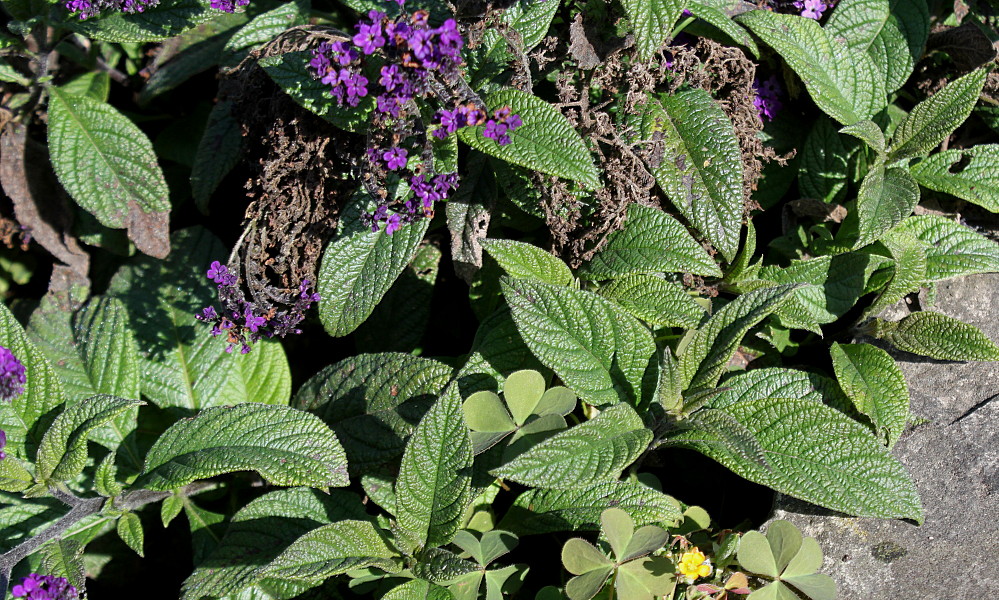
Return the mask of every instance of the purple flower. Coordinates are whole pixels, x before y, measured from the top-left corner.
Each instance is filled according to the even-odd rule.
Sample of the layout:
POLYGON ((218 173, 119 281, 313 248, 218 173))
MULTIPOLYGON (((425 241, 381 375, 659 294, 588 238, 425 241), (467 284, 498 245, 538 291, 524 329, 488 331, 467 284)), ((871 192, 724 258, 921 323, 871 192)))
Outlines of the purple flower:
POLYGON ((25 367, 10 350, 0 345, 0 400, 11 401, 19 396, 23 393, 26 380, 25 367))
POLYGON ((345 69, 341 73, 341 80, 344 84, 346 92, 346 102, 351 106, 357 106, 361 98, 367 95, 367 87, 368 82, 367 78, 358 73, 353 73, 345 69))
POLYGON ((358 33, 354 35, 352 40, 361 50, 366 55, 373 54, 377 48, 385 46, 386 40, 382 33, 382 29, 380 21, 369 25, 361 23, 357 24, 358 33))
POLYGON ((26 600, 75 600, 79 597, 75 587, 69 584, 68 579, 47 575, 40 575, 32 573, 22 579, 20 584, 13 586, 11 592, 14 598, 22 598, 26 600))
POLYGON ((386 226, 385 231, 387 235, 391 235, 401 227, 400 220, 400 216, 397 214, 390 215, 386 221, 386 226))
POLYGON ((249 0, 236 0, 234 3, 233 0, 211 0, 211 8, 229 13, 234 13, 237 6, 245 6, 249 4, 249 0))
POLYGON ((6 459, 6 455, 3 449, 7 444, 6 434, 4 430, 0 429, 0 460, 6 459))
POLYGON ((389 170, 396 170, 405 167, 407 163, 408 150, 402 148, 394 147, 387 151, 381 156, 386 163, 386 165, 389 170))
POLYGON ((771 75, 768 79, 764 80, 757 78, 754 82, 753 87, 756 92, 756 96, 753 101, 760 115, 761 120, 773 120, 777 113, 782 108, 782 104, 780 100, 781 88, 775 75, 771 75))
POLYGON ((511 132, 522 125, 522 120, 518 115, 512 114, 510 107, 502 107, 495 110, 493 114, 493 118, 487 121, 481 135, 485 137, 493 139, 501 146, 507 145, 512 141, 507 132, 511 132))
POLYGON ((820 0, 804 0, 801 16, 819 21, 824 11, 829 7, 820 0))

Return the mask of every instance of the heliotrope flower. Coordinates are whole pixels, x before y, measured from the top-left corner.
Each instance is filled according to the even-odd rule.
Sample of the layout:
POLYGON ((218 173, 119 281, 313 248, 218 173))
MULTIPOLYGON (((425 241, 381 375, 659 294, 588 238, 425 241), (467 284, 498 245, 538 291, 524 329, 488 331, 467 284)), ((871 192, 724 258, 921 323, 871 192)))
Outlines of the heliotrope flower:
POLYGON ((19 396, 23 393, 26 380, 25 367, 10 350, 0 345, 0 400, 10 401, 19 396))
POLYGON ((802 9, 800 14, 804 17, 816 20, 819 20, 822 16, 823 12, 828 9, 828 5, 819 0, 805 0, 802 2, 795 2, 795 6, 802 9))
POLYGON ((709 559, 698 548, 694 547, 692 549, 682 554, 678 565, 678 569, 680 573, 685 579, 688 584, 693 583, 696 579, 710 576, 712 572, 712 567, 709 559))
POLYGON ((772 120, 783 106, 780 97, 782 91, 775 75, 771 75, 768 79, 762 80, 758 78, 754 81, 753 86, 756 93, 754 100, 754 105, 758 111, 761 119, 772 120))
POLYGON ((6 459, 6 455, 3 449, 5 448, 7 440, 6 438, 6 434, 4 430, 0 429, 0 460, 6 459))
POLYGON ((79 597, 75 587, 69 584, 67 579, 60 577, 32 573, 22 579, 20 584, 13 586, 11 592, 14 598, 29 600, 75 600, 79 597))

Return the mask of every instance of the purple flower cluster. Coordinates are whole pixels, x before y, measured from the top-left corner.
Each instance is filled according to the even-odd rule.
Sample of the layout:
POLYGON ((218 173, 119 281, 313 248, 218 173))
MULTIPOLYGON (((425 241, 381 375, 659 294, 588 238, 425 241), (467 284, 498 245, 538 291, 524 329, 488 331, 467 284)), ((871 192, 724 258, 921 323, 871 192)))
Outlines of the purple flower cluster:
POLYGON ((0 429, 0 460, 6 459, 6 453, 2 450, 5 448, 7 440, 6 438, 6 434, 4 430, 0 429))
POLYGON ((485 112, 471 104, 458 106, 452 110, 440 110, 435 114, 434 121, 439 126, 431 134, 442 140, 462 127, 484 125, 483 136, 494 140, 501 146, 511 143, 509 133, 521 126, 522 122, 520 116, 512 113, 510 107, 502 107, 494 111, 493 118, 487 119, 485 112))
POLYGON ((97 16, 103 11, 114 11, 129 14, 140 13, 159 4, 159 0, 66 0, 65 7, 72 13, 78 13, 79 20, 85 20, 97 16))
POLYGON ((249 4, 249 0, 226 0, 211 0, 211 8, 228 13, 234 13, 236 7, 245 6, 249 4))
POLYGON ((75 587, 69 584, 67 579, 60 577, 32 573, 22 579, 20 584, 13 586, 11 591, 14 598, 29 600, 75 600, 79 597, 75 587))
POLYGON ((801 10, 800 15, 807 18, 818 20, 822 17, 823 12, 828 9, 828 5, 820 0, 798 0, 794 2, 795 8, 801 10))
POLYGON ((756 93, 754 100, 754 104, 760 115, 761 119, 772 120, 776 114, 782 107, 782 103, 780 99, 782 91, 775 75, 771 75, 768 79, 762 80, 758 78, 754 81, 753 86, 756 93))
POLYGON ((263 310, 252 301, 248 301, 238 283, 238 277, 226 265, 214 260, 205 275, 216 283, 222 310, 218 311, 212 306, 206 307, 195 317, 199 320, 213 325, 211 332, 211 336, 219 336, 225 333, 229 345, 225 351, 231 352, 235 346, 240 345, 242 355, 250 352, 252 344, 263 338, 284 337, 290 333, 301 333, 297 326, 304 318, 306 312, 312 304, 320 300, 320 294, 308 292, 311 282, 307 279, 302 281, 289 309, 279 309, 272 307, 263 310))
POLYGON ((10 401, 19 396, 23 393, 26 381, 25 368, 23 364, 18 360, 10 350, 0 345, 0 400, 10 401))
POLYGON ((396 231, 404 224, 410 223, 420 218, 432 218, 434 214, 434 202, 447 199, 451 192, 457 188, 458 178, 456 172, 446 174, 438 174, 429 179, 424 174, 414 175, 409 178, 408 182, 412 195, 402 205, 392 212, 387 204, 380 204, 374 212, 362 215, 362 220, 371 227, 372 232, 378 232, 381 223, 385 223, 385 230, 388 235, 392 235, 396 231))

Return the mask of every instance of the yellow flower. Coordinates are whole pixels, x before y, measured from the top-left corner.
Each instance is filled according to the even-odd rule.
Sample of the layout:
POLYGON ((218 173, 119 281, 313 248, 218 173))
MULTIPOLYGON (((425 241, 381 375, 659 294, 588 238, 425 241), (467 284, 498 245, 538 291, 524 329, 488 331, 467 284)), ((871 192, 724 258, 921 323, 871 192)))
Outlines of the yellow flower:
POLYGON ((687 583, 693 583, 696 579, 710 576, 712 572, 712 567, 708 558, 698 549, 695 547, 682 555, 678 566, 680 572, 685 578, 687 583))

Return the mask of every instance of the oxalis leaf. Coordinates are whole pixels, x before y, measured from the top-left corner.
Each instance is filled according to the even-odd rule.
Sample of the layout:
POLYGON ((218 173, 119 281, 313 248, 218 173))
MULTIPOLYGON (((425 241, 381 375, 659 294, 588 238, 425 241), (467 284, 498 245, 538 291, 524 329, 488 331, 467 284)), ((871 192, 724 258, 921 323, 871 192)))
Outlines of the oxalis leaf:
POLYGON ((857 200, 857 213, 859 220, 859 235, 853 248, 859 248, 875 241, 879 236, 899 223, 911 214, 913 209, 919 200, 919 190, 916 181, 906 168, 888 168, 878 165, 869 172, 861 185, 857 200))
POLYGON ((981 144, 965 149, 949 150, 935 154, 913 166, 910 171, 921 186, 969 201, 994 213, 999 213, 999 144, 981 144))
POLYGON ((534 487, 557 489, 571 489, 617 479, 622 471, 645 451, 652 439, 652 434, 632 407, 626 404, 617 404, 605 409, 592 419, 555 435, 519 455, 513 460, 496 469, 490 470, 491 474, 534 487))
POLYGON ((926 243, 926 276, 931 282, 969 274, 999 272, 999 244, 946 217, 934 215, 910 217, 897 226, 894 232, 911 235, 926 243))
POLYGON ((134 487, 155 490, 171 490, 196 480, 236 471, 255 470, 273 485, 308 485, 322 488, 348 485, 346 457, 335 435, 317 417, 291 408, 257 404, 243 404, 233 407, 217 407, 206 409, 195 417, 175 423, 156 442, 147 454, 144 471, 134 487))
POLYGON ((973 325, 964 322, 944 314, 930 311, 921 311, 909 315, 899 321, 874 320, 873 335, 889 342, 900 350, 940 360, 971 361, 999 361, 999 346, 973 325))
POLYGON ((643 398, 642 381, 655 353, 655 344, 649 330, 638 321, 609 302, 591 292, 560 287, 529 280, 512 280, 504 278, 501 282, 503 292, 519 331, 525 342, 541 362, 556 372, 565 384, 586 401, 599 406, 605 406, 624 401, 638 404, 643 398))
POLYGON ((879 437, 891 448, 898 441, 909 417, 909 393, 904 376, 892 357, 884 350, 868 344, 842 344, 834 343, 830 349, 833 367, 840 385, 857 410, 870 418, 879 437))
MULTIPOLYGON (((743 194, 742 189, 743 172, 740 151, 732 123, 707 91, 694 89, 664 97, 661 102, 650 97, 643 106, 637 125, 642 139, 663 143, 663 154, 659 163, 650 165, 657 182, 666 192, 672 203, 691 223, 728 260, 733 260, 738 250, 742 219, 743 194)), ((707 269, 706 275, 714 274, 714 269, 704 265, 700 255, 687 253, 697 257, 696 263, 707 269)), ((666 225, 656 224, 660 229, 666 225)))
POLYGON ((60 182, 79 205, 95 216, 100 223, 110 228, 127 229, 129 237, 140 251, 163 259, 170 251, 168 217, 170 211, 169 192, 151 143, 144 133, 127 118, 109 105, 85 96, 70 95, 56 87, 50 87, 48 139, 53 168, 60 182))
POLYGON ((386 593, 381 600, 452 600, 454 595, 446 588, 422 579, 414 579, 393 588, 386 593))
POLYGON ((87 458, 87 439, 91 432, 132 407, 145 404, 137 400, 129 400, 107 395, 98 395, 68 407, 65 411, 56 418, 44 436, 39 447, 36 461, 37 477, 40 481, 64 481, 73 478, 83 471, 87 458))
POLYGON ((660 48, 676 23, 687 4, 685 0, 623 0, 622 3, 628 16, 635 39, 640 58, 644 61, 649 61, 660 48))
POLYGON ((489 112, 508 105, 514 114, 521 116, 523 124, 510 134, 511 143, 502 147, 495 141, 482 135, 483 126, 467 127, 459 130, 460 139, 470 146, 487 154, 514 164, 579 183, 588 189, 594 189, 600 186, 599 172, 593 164, 589 151, 579 134, 559 111, 543 100, 529 93, 509 88, 489 95, 484 99, 489 112))
POLYGON ((352 520, 343 520, 317 528, 307 533, 293 542, 290 546, 263 569, 261 575, 306 582, 318 585, 328 578, 355 569, 375 565, 383 570, 394 571, 394 558, 399 553, 388 546, 383 534, 368 521, 352 520))
POLYGON ((422 419, 407 443, 396 483, 397 514, 398 524, 413 535, 417 543, 429 547, 447 544, 460 525, 462 516, 471 497, 471 480, 472 450, 467 428, 464 421, 460 398, 456 385, 451 385, 439 398, 422 419))
POLYGON ((809 400, 786 398, 768 398, 761 400, 738 402, 722 409, 752 432, 763 448, 769 468, 745 459, 733 452, 713 434, 696 430, 684 431, 671 438, 672 443, 697 450, 718 461, 741 476, 789 495, 835 510, 859 516, 887 518, 909 518, 921 522, 924 515, 915 486, 903 467, 867 429, 831 407, 809 400))

